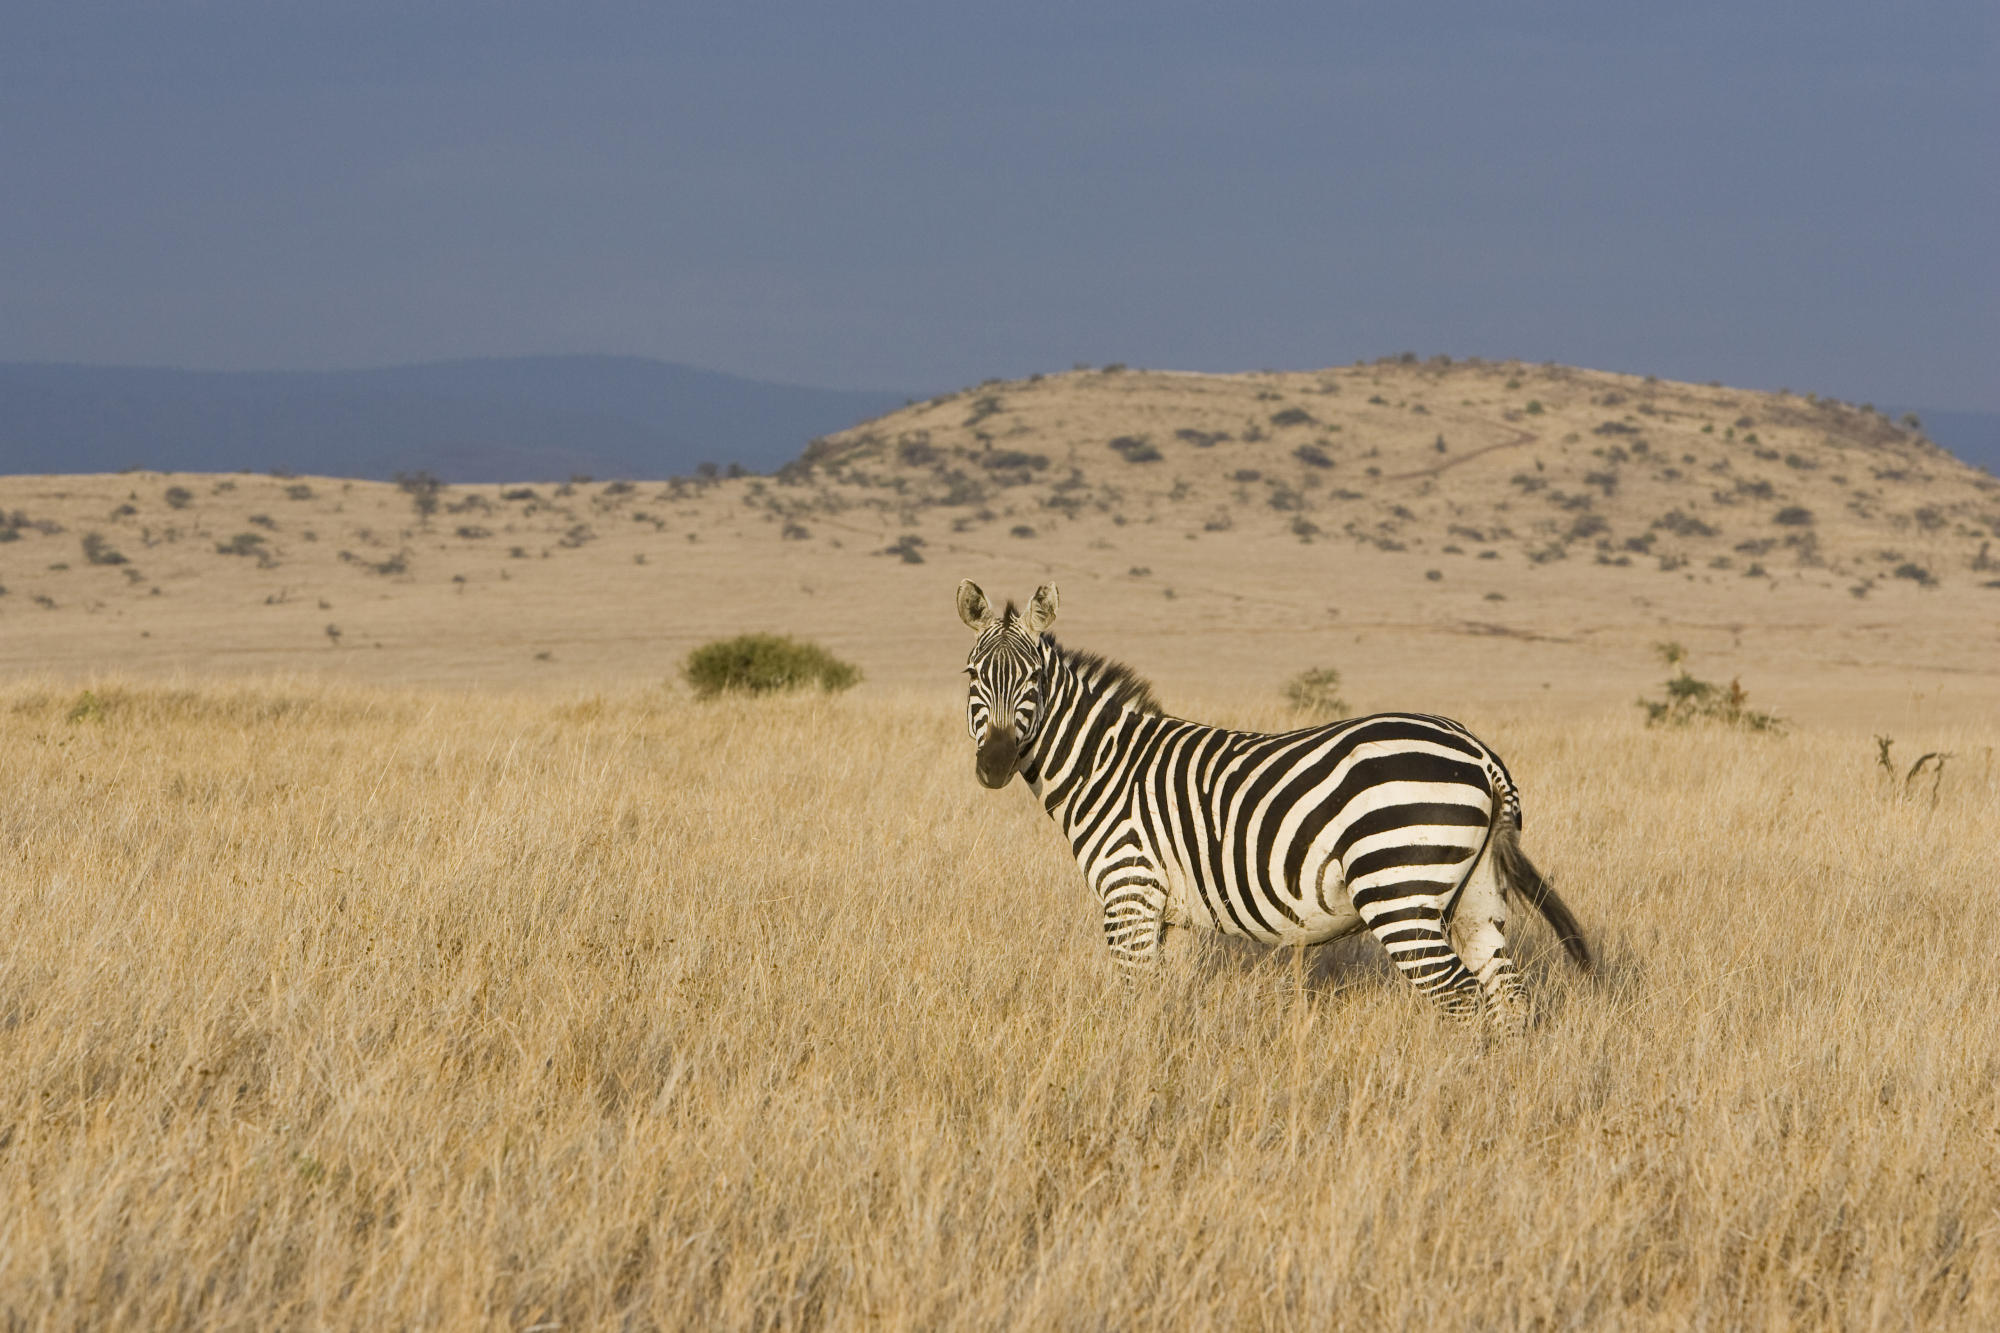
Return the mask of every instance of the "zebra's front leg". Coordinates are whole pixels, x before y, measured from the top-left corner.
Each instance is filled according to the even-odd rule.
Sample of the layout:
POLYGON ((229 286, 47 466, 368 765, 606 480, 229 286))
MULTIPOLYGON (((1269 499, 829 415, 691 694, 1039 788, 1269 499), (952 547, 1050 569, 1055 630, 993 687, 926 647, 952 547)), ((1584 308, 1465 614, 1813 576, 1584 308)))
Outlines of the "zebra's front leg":
POLYGON ((1475 1018, 1481 1009, 1481 983, 1465 965, 1447 937, 1441 903, 1431 901, 1412 903, 1407 900, 1366 917, 1368 926, 1406 979, 1421 993, 1433 998, 1448 1015, 1467 1022, 1475 1018))
POLYGON ((1128 977, 1157 970, 1162 959, 1165 928, 1166 893, 1156 880, 1125 875, 1104 891, 1102 922, 1106 942, 1114 960, 1128 977))

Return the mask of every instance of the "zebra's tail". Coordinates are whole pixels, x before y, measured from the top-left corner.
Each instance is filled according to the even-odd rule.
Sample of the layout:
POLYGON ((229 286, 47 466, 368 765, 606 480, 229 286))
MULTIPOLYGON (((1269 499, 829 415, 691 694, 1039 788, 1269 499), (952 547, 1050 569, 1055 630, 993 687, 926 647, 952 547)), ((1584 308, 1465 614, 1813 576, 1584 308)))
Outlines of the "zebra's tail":
POLYGON ((1509 813, 1497 811, 1493 833, 1493 849, 1500 878, 1506 887, 1519 893, 1541 913, 1575 963, 1583 970, 1590 971, 1593 959, 1578 922, 1567 906, 1521 849, 1515 820, 1509 813))

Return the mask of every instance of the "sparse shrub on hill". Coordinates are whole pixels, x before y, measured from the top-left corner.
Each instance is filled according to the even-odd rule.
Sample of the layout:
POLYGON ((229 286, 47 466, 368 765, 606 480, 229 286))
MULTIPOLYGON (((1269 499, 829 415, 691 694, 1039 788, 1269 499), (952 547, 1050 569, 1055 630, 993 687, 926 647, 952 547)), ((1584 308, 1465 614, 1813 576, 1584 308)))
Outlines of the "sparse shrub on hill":
POLYGON ((772 634, 749 634, 707 644, 692 651, 683 664, 682 675, 699 698, 712 698, 725 693, 762 694, 789 691, 812 686, 828 693, 846 690, 863 679, 860 669, 839 659, 815 643, 772 634))
POLYGON ((963 424, 968 428, 975 427, 988 418, 998 414, 1004 410, 1003 400, 997 394, 986 394, 974 400, 972 413, 966 418, 963 424))
POLYGON ((985 487, 961 470, 954 469, 944 475, 945 490, 937 499, 937 504, 948 507, 958 507, 980 503, 987 497, 985 487))
MULTIPOLYGON (((338 559, 344 563, 358 564, 369 571, 384 577, 395 577, 408 573, 408 550, 404 549, 380 561, 371 561, 345 549, 338 553, 338 559)), ((520 558, 525 558, 525 550, 516 546, 513 551, 519 553, 520 558)))
POLYGON ((396 473, 395 482, 399 489, 409 496, 413 507, 420 520, 427 522, 438 508, 444 483, 437 477, 425 471, 409 473, 396 473))
POLYGON ((1637 703, 1647 713, 1647 725, 1687 726, 1701 721, 1774 734, 1781 733, 1788 723, 1777 715, 1747 708, 1747 693, 1736 678, 1725 686, 1693 677, 1685 665, 1687 650, 1676 641, 1655 645, 1664 664, 1679 671, 1663 683, 1664 697, 1656 700, 1641 698, 1637 703))
POLYGON ((1141 463, 1159 461, 1164 455, 1144 437, 1127 435, 1115 438, 1109 442, 1109 447, 1116 452, 1129 463, 1141 463))
POLYGON ((23 531, 31 530, 46 536, 58 535, 66 530, 63 525, 51 519, 32 519, 23 511, 17 509, 9 513, 0 513, 0 542, 19 540, 23 531))
POLYGON ((1609 532, 1609 522, 1600 515, 1593 513, 1586 513, 1581 515, 1573 522, 1566 535, 1567 540, 1580 541, 1609 532))
POLYGON ((1312 414, 1301 408, 1291 407, 1272 414, 1269 419, 1272 426, 1285 427, 1314 424, 1316 420, 1312 414))
POLYGON ((1773 522, 1781 526, 1807 526, 1813 522, 1813 514, 1808 508, 1794 505, 1783 508, 1774 515, 1773 522))
POLYGON ((163 497, 170 508, 178 509, 186 508, 195 498, 192 492, 183 486, 172 486, 165 491, 163 497))
POLYGON ((84 535, 81 541, 82 552, 89 563, 95 565, 121 565, 127 563, 127 558, 117 550, 109 545, 108 541, 99 533, 91 532, 84 535))
POLYGON ((1349 706, 1340 694, 1340 676, 1336 668, 1317 667, 1301 671, 1289 679, 1282 688, 1283 695, 1294 711, 1313 721, 1331 721, 1346 715, 1349 706))
POLYGON ((999 450, 986 455, 980 461, 985 468, 995 471, 1010 470, 1042 470, 1048 468, 1049 460, 1045 454, 1010 450, 999 450))
POLYGON ((920 548, 926 544, 920 535, 906 533, 901 536, 898 541, 880 550, 878 554, 898 556, 905 564, 924 564, 924 557, 920 548))
POLYGON ((1678 537, 1711 537, 1716 535, 1716 529, 1701 520, 1676 509, 1668 512, 1655 520, 1652 526, 1657 529, 1663 529, 1678 537))
POLYGON ((1893 577, 1914 582, 1923 587, 1936 587, 1936 579, 1929 569, 1914 563, 1907 562, 1897 566, 1893 571, 1893 577))

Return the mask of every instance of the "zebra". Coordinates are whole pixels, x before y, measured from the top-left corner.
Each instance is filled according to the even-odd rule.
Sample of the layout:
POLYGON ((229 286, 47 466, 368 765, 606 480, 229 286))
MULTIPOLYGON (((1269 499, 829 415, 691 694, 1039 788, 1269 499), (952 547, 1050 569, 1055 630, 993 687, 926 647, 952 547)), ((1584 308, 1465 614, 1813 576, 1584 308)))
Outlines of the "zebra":
POLYGON ((1500 758, 1455 720, 1418 713, 1383 713, 1273 734, 1229 730, 1167 716, 1144 679, 1122 663, 1060 645, 1049 632, 1059 599, 1053 583, 1039 587, 1024 614, 1011 601, 998 613, 979 586, 967 579, 957 589, 957 612, 977 637, 967 662, 967 727, 976 745, 976 776, 987 789, 1003 789, 1018 772, 1065 836, 1102 909, 1101 924, 1110 953, 1128 974, 1155 966, 1171 928, 1203 928, 1274 944, 1313 945, 1368 929, 1406 979, 1457 1019, 1481 1014, 1507 1030, 1525 1027, 1526 1003, 1504 934, 1510 890, 1538 908, 1578 967, 1589 970, 1592 957, 1575 917, 1520 849, 1521 806, 1514 782, 1500 758))

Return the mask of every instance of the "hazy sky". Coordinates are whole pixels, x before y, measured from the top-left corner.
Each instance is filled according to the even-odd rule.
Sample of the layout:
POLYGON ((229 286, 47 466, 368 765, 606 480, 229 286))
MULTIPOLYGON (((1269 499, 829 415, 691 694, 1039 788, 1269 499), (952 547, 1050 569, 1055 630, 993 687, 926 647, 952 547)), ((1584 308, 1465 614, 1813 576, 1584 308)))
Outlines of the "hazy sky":
POLYGON ((230 368, 348 367, 447 357, 559 352, 634 353, 809 384, 928 391, 1085 361, 1213 370, 1318 366, 1404 350, 1545 360, 1942 408, 2000 408, 2000 70, 1993 3, 1368 4, 564 4, 69 0, 7 7, 0 50, 0 358, 230 368))

